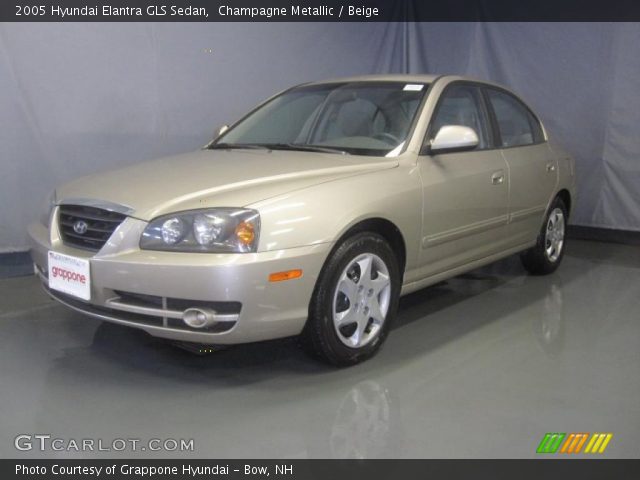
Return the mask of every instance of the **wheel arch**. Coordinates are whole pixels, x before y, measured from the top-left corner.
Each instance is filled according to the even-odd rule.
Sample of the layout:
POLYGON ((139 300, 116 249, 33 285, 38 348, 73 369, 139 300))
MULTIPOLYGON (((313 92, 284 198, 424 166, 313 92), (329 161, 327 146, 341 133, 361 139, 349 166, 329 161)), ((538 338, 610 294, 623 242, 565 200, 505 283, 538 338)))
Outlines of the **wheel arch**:
POLYGON ((401 274, 403 275, 406 267, 407 253, 406 243, 403 235, 400 229, 391 221, 382 217, 371 217, 360 221, 346 228, 336 241, 334 248, 338 248, 341 243, 348 238, 358 233, 369 232, 377 234, 381 236, 388 242, 397 258, 401 274))
POLYGON ((406 249, 404 237, 396 224, 383 217, 376 216, 357 220, 346 226, 338 235, 332 248, 325 260, 317 279, 309 306, 308 317, 301 334, 302 345, 306 347, 314 354, 338 366, 352 365, 375 354, 389 331, 390 320, 388 318, 379 336, 372 341, 359 348, 364 350, 363 352, 349 353, 348 358, 340 358, 336 353, 331 340, 321 334, 326 326, 328 316, 322 310, 326 297, 326 290, 323 286, 323 282, 332 264, 331 260, 335 254, 348 239, 361 234, 371 234, 378 235, 387 241, 398 262, 397 264, 400 276, 397 294, 391 296, 389 311, 394 316, 398 305, 399 293, 406 262, 406 249))
POLYGON ((568 217, 571 213, 572 209, 572 198, 570 193, 568 190, 563 188, 559 191, 558 192, 554 198, 560 198, 566 206, 568 217))

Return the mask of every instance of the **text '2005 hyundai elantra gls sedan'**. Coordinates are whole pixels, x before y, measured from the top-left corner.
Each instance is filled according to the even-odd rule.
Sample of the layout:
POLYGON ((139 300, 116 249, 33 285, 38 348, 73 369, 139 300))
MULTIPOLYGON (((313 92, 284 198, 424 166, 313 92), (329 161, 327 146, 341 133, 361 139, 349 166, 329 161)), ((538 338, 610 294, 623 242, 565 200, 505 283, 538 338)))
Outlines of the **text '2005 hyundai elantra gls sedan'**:
POLYGON ((549 142, 544 127, 529 107, 507 89, 491 84, 455 76, 390 75, 348 78, 300 85, 272 97, 221 134, 202 150, 79 179, 56 189, 42 221, 30 226, 33 260, 47 292, 59 302, 93 317, 145 330, 154 336, 201 345, 230 345, 300 335, 311 351, 335 365, 351 365, 374 355, 388 334, 400 296, 520 251, 525 268, 536 275, 554 272, 563 257, 566 224, 575 196, 574 160, 561 148, 549 142))

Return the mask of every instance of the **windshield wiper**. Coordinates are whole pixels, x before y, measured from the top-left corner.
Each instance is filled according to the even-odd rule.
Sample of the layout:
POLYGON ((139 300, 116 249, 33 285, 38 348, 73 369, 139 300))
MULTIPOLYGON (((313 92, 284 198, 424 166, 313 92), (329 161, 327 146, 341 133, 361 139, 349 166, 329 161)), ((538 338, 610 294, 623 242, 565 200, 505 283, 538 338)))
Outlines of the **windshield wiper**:
POLYGON ((209 146, 208 149, 240 149, 281 150, 302 151, 345 154, 349 153, 338 148, 311 145, 287 143, 261 144, 226 143, 216 143, 209 146))
POLYGON ((264 150, 270 148, 266 146, 259 144, 251 144, 229 143, 216 143, 209 146, 208 149, 257 149, 264 150))
POLYGON ((317 152, 330 153, 347 154, 349 153, 338 148, 332 147, 328 147, 312 145, 301 144, 287 143, 278 143, 274 144, 263 144, 261 145, 272 150, 283 150, 302 151, 317 152))

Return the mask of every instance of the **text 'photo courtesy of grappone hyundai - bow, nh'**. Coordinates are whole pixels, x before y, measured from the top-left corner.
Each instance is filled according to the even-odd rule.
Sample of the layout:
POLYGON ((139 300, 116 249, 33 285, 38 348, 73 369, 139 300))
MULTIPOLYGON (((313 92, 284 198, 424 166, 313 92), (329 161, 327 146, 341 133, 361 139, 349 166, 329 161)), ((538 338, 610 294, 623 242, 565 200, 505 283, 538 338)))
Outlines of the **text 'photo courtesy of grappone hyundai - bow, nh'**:
POLYGON ((54 190, 40 221, 30 226, 31 250, 36 270, 50 296, 69 307, 99 319, 145 330, 149 334, 185 344, 219 346, 298 336, 311 352, 334 365, 350 365, 371 357, 383 345, 397 310, 399 297, 518 252, 526 269, 533 274, 551 274, 563 260, 566 226, 575 198, 575 161, 558 145, 551 143, 537 115, 512 92, 491 83, 455 76, 389 75, 346 78, 298 85, 272 97, 230 127, 221 128, 216 138, 201 150, 78 179, 54 190))

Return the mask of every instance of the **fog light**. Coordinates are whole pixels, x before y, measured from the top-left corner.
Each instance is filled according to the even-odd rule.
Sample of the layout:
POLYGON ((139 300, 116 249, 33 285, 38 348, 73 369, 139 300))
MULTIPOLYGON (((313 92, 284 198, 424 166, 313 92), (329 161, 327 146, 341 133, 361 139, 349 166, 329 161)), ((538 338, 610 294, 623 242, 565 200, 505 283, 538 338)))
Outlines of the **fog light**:
POLYGON ((216 312, 212 310, 208 309, 195 308, 191 308, 183 311, 183 319, 184 323, 193 328, 198 328, 198 329, 207 327, 215 323, 215 318, 216 312))

